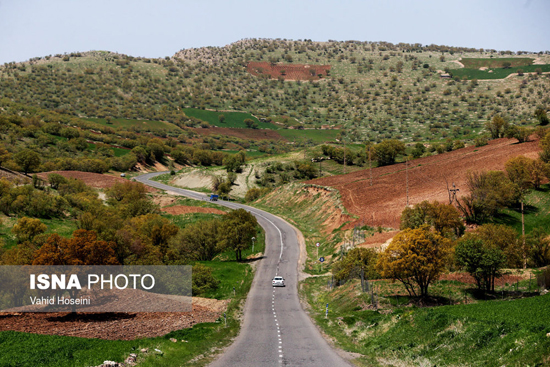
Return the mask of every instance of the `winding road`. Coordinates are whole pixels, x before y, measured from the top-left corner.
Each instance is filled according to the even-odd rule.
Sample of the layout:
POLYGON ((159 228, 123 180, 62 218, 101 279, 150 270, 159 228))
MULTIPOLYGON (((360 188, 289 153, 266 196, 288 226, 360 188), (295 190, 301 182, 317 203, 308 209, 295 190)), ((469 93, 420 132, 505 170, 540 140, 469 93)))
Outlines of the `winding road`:
MULTIPOLYGON (((216 367, 253 367, 274 366, 327 367, 350 366, 327 342, 302 308, 299 301, 297 288, 299 269, 300 247, 296 230, 288 223, 282 219, 264 211, 244 205, 218 200, 219 205, 234 209, 243 208, 255 216, 266 233, 266 247, 264 259, 260 260, 245 306, 242 328, 237 338, 211 366, 216 367), (272 288, 271 281, 276 274, 285 277, 286 287, 272 288)), ((157 172, 137 176, 136 180, 150 186, 200 200, 206 200, 205 194, 177 188, 154 181, 149 179, 166 172, 157 172)))

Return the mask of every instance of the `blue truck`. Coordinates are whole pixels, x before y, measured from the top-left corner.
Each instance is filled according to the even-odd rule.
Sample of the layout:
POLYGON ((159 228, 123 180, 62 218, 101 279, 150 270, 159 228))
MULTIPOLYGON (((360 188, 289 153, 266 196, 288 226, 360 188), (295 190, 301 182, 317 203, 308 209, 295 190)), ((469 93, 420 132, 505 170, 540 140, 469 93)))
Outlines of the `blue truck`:
POLYGON ((210 201, 218 201, 219 195, 213 194, 211 194, 210 197, 210 201))

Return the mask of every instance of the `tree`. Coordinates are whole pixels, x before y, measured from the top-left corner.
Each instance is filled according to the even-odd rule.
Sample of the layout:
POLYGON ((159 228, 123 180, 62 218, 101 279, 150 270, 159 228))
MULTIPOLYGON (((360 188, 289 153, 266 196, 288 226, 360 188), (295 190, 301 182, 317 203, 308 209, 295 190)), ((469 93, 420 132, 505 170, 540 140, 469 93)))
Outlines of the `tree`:
POLYGON ((506 61, 502 63, 502 67, 503 69, 507 69, 511 68, 511 62, 506 61))
POLYGON ((119 263, 116 258, 114 249, 116 245, 112 242, 97 240, 97 234, 93 231, 89 231, 81 229, 75 231, 71 239, 63 238, 56 234, 50 235, 45 244, 34 253, 33 265, 118 265, 119 263))
POLYGON ((220 183, 217 190, 218 194, 222 196, 226 196, 230 193, 231 189, 232 189, 231 184, 229 181, 225 181, 221 183, 220 183))
POLYGON ((199 296, 209 291, 217 289, 219 285, 219 281, 214 277, 212 273, 212 269, 202 264, 198 264, 192 266, 192 292, 193 296, 199 296))
POLYGON ((258 125, 254 120, 250 119, 245 119, 244 122, 248 128, 255 129, 259 128, 258 127, 258 125))
POLYGON ((41 163, 41 159, 39 154, 34 151, 29 149, 25 149, 14 155, 14 159, 17 164, 22 168, 25 174, 32 172, 39 167, 41 163))
POLYGON ((125 181, 126 182, 114 184, 111 188, 106 191, 107 203, 115 207, 124 218, 133 217, 158 212, 158 206, 147 197, 147 188, 139 182, 125 181))
POLYGON ((508 124, 506 120, 498 114, 495 114, 491 120, 486 122, 485 127, 487 131, 491 134, 491 139, 496 139, 504 136, 504 132, 505 132, 508 126, 508 124))
POLYGON ((507 138, 513 138, 517 139, 520 144, 529 140, 529 137, 532 132, 532 130, 528 128, 522 126, 518 126, 512 125, 513 126, 509 126, 504 135, 507 138))
POLYGON ((412 228, 411 229, 419 228, 425 225, 431 226, 439 234, 448 238, 459 237, 464 231, 464 227, 458 211, 455 207, 449 204, 444 204, 434 201, 432 203, 424 201, 411 208, 408 207, 402 212, 400 229, 412 228))
POLYGON ((426 152, 426 148, 424 145, 424 144, 417 142, 419 143, 416 143, 414 148, 412 152, 412 156, 415 158, 419 158, 420 157, 426 152))
POLYGON ((223 250, 219 242, 220 230, 221 221, 217 219, 205 220, 188 225, 184 228, 175 236, 171 239, 167 257, 173 262, 183 261, 185 263, 192 261, 210 261, 223 250))
POLYGON ((510 268, 517 268, 522 266, 523 262, 523 251, 521 242, 518 240, 518 236, 516 232, 513 228, 503 225, 489 223, 480 226, 475 230, 474 234, 480 239, 489 247, 499 249, 505 257, 505 261, 504 265, 510 268))
POLYGON ((218 117, 219 122, 221 123, 225 123, 226 118, 225 117, 223 114, 220 114, 218 117))
POLYGON ((0 144, 0 167, 5 162, 11 157, 11 153, 9 153, 9 151, 2 146, 0 144))
POLYGON ((450 240, 436 233, 430 231, 428 226, 424 226, 416 229, 406 229, 397 234, 384 252, 380 254, 377 266, 383 277, 396 279, 403 283, 410 295, 424 297, 428 295, 428 287, 433 281, 437 280, 440 274, 444 271, 449 259, 452 249, 450 240))
POLYGON ((540 125, 543 126, 548 125, 548 124, 550 121, 550 120, 547 115, 546 108, 542 107, 537 107, 534 113, 535 118, 538 120, 540 125))
POLYGON ((510 180, 519 187, 522 193, 531 188, 539 189, 541 185, 544 176, 548 176, 550 172, 550 167, 539 159, 531 159, 523 156, 520 156, 509 159, 505 164, 505 169, 510 180))
POLYGON ((542 150, 539 154, 540 159, 544 162, 546 163, 550 163, 550 132, 548 132, 539 142, 539 146, 542 150))
POLYGON ((509 159, 505 164, 505 169, 509 179, 515 184, 523 191, 533 187, 533 183, 531 174, 530 169, 533 160, 524 156, 518 156, 509 159))
POLYGON ((235 172, 239 171, 242 165, 242 161, 240 156, 237 154, 233 154, 229 155, 226 155, 223 160, 223 163, 226 168, 227 172, 235 172))
POLYGON ((137 146, 133 148, 131 152, 135 155, 139 163, 145 163, 149 157, 149 155, 144 147, 140 146, 137 146))
POLYGON ((359 248, 351 249, 342 260, 334 264, 332 271, 337 280, 348 280, 354 278, 360 278, 362 271, 365 279, 373 279, 378 276, 376 268, 376 264, 378 259, 378 254, 374 249, 359 248))
POLYGON ((495 278, 500 276, 503 268, 506 262, 506 257, 502 251, 498 248, 492 247, 486 244, 482 239, 478 238, 474 235, 467 234, 460 240, 455 249, 455 260, 457 264, 469 273, 476 281, 478 288, 488 291, 494 291, 494 282, 495 278))
POLYGON ((519 187, 510 181, 503 171, 489 171, 487 172, 469 172, 467 178, 467 185, 470 193, 457 201, 459 207, 468 222, 479 223, 493 216, 502 208, 509 206, 518 201, 521 194, 519 187))
POLYGON ((542 228, 534 228, 530 234, 526 236, 526 243, 529 250, 529 256, 533 266, 537 267, 541 267, 545 266, 550 265, 550 237, 548 233, 542 228))
POLYGON ((34 237, 40 234, 45 232, 47 230, 47 226, 38 219, 25 217, 21 217, 11 230, 11 231, 16 237, 18 243, 28 241, 32 241, 34 237))
POLYGON ((220 241, 223 248, 235 251, 237 261, 242 261, 242 250, 243 250, 251 246, 251 238, 256 235, 256 230, 257 222, 255 217, 247 211, 243 209, 238 209, 232 211, 224 216, 220 230, 220 241))
POLYGON ((388 139, 390 140, 385 140, 375 146, 375 152, 379 166, 394 164, 397 156, 405 152, 405 144, 398 140, 392 139, 388 139))
MULTIPOLYGON (((31 265, 33 261, 33 254, 36 249, 35 245, 28 242, 24 242, 12 247, 4 252, 0 254, 0 265, 31 265)), ((0 241, 0 245, 2 244, 0 241)))
POLYGON ((154 156, 155 160, 160 162, 163 158, 165 153, 163 145, 155 142, 151 142, 147 144, 147 146, 151 151, 152 155, 154 156))
POLYGON ((56 190, 58 189, 60 185, 65 184, 67 183, 67 179, 61 175, 59 174, 53 173, 48 175, 48 181, 52 189, 56 190))

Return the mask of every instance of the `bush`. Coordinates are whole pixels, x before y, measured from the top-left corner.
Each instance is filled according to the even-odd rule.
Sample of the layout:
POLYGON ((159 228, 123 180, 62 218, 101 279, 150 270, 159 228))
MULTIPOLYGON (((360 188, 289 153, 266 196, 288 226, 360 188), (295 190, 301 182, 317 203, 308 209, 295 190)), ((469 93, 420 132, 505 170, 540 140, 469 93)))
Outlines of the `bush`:
POLYGON ((201 264, 197 264, 192 267, 192 292, 193 296, 199 296, 211 290, 215 290, 219 285, 219 281, 214 277, 212 273, 212 269, 206 266, 201 264))
POLYGON ((270 190, 269 188, 265 188, 259 189, 261 188, 252 188, 247 191, 247 192, 245 196, 245 200, 248 202, 254 201, 256 200, 262 196, 268 193, 270 190))
POLYGON ((487 137, 483 136, 479 136, 481 137, 476 137, 474 141, 475 147, 479 147, 483 146, 488 145, 488 141, 487 137))

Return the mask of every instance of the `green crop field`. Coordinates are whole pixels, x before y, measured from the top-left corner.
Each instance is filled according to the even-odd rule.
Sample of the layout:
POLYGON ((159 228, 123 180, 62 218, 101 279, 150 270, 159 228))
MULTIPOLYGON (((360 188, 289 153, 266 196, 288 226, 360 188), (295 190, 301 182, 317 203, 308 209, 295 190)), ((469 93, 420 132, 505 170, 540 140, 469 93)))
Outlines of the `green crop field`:
MULTIPOLYGON (((113 151, 115 157, 121 157, 126 155, 132 151, 129 149, 120 148, 114 147, 109 148, 113 151)), ((88 147, 87 149, 91 150, 95 150, 97 147, 97 145, 93 143, 88 143, 88 147)))
POLYGON ((189 108, 182 109, 186 115, 192 117, 205 121, 214 126, 232 128, 248 128, 244 122, 245 119, 250 119, 258 124, 259 128, 274 129, 278 129, 277 126, 270 123, 261 122, 255 117, 249 113, 239 112, 222 112, 189 108), (225 119, 223 123, 219 121, 219 115, 224 115, 225 119))
POLYGON ((463 58, 459 61, 464 65, 465 68, 479 68, 483 67, 494 68, 503 68, 503 63, 508 62, 514 67, 532 65, 534 60, 533 58, 463 58))
POLYGON ((544 65, 532 65, 516 67, 506 68, 508 69, 501 68, 497 68, 485 70, 473 69, 468 68, 458 69, 453 69, 451 73, 453 77, 465 78, 470 80, 473 79, 502 79, 506 77, 511 74, 516 74, 521 69, 524 73, 531 72, 537 72, 538 68, 542 72, 550 72, 550 64, 546 64, 544 65))
POLYGON ((302 130, 292 129, 282 129, 277 131, 280 135, 286 138, 290 141, 297 140, 305 140, 310 139, 317 144, 321 144, 327 142, 335 142, 336 137, 340 132, 340 130, 333 129, 329 130, 313 129, 302 130))

